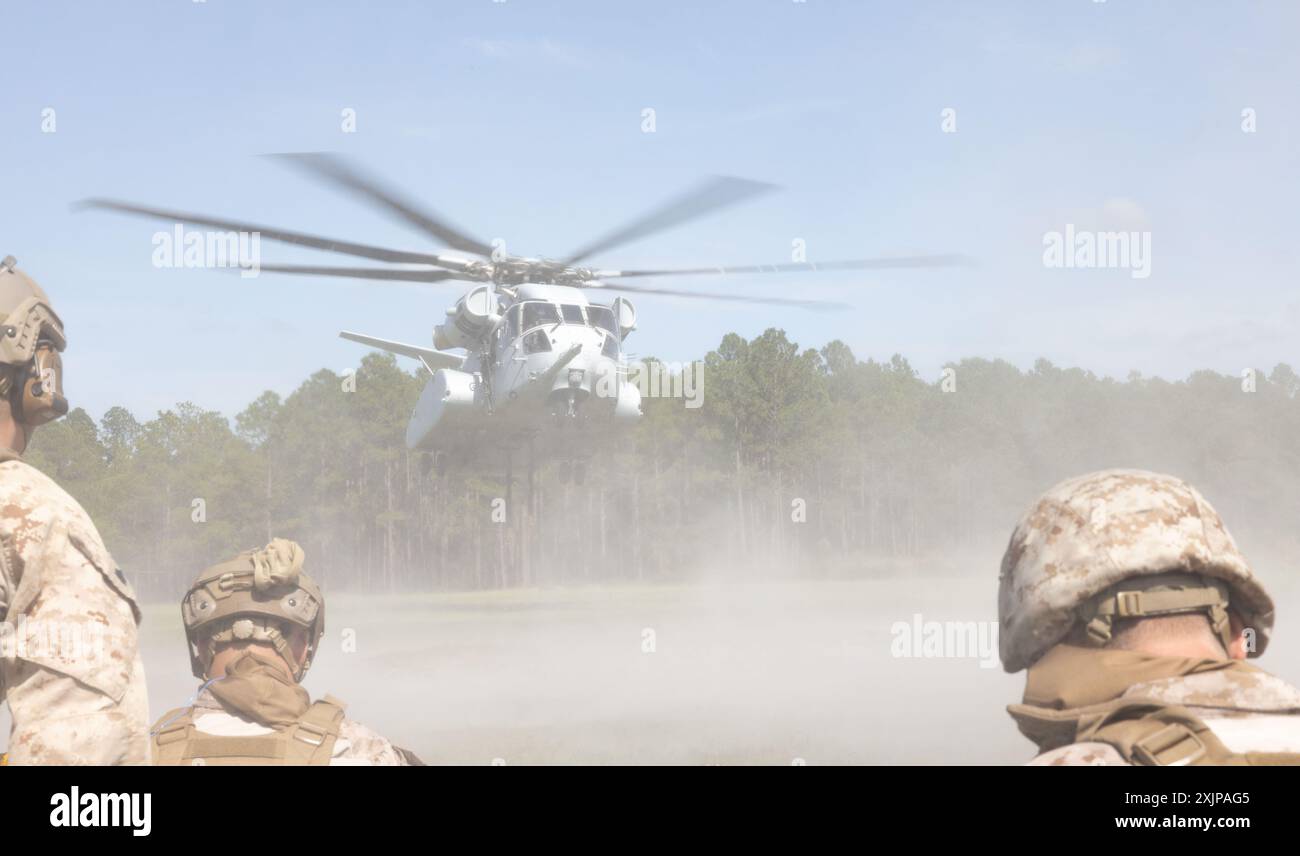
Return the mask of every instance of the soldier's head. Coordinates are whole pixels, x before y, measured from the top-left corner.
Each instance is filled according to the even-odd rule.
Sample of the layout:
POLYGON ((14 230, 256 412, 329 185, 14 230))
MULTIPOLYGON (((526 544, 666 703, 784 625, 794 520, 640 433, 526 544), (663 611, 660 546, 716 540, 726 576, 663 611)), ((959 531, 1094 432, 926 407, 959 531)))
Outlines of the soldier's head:
POLYGON ((1064 643, 1103 648, 1121 648, 1159 655, 1236 657, 1257 656, 1266 648, 1273 622, 1273 602, 1252 571, 1215 510, 1196 489, 1175 477, 1139 470, 1106 470, 1063 481, 1042 495, 1014 529, 1002 562, 999 591, 1000 653, 1005 670, 1012 673, 1032 664, 1053 646, 1064 643))
POLYGON ((0 260, 0 442, 18 452, 23 451, 36 427, 66 414, 69 405, 63 396, 61 353, 67 345, 62 323, 52 308, 48 297, 35 281, 18 269, 12 255, 0 260))
POLYGON ((193 673, 203 679, 223 676, 227 665, 249 652, 284 666, 284 672, 299 682, 311 664, 324 631, 324 602, 319 588, 302 569, 305 555, 297 543, 284 539, 274 539, 264 548, 247 551, 201 572, 181 602, 193 673))

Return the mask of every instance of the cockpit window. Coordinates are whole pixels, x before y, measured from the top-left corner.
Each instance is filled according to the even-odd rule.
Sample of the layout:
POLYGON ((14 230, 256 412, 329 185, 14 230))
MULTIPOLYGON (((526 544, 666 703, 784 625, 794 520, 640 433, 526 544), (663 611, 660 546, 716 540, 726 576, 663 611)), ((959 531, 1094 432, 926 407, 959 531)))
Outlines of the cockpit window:
POLYGON ((523 320, 522 329, 526 330, 539 326, 560 323, 559 311, 555 305, 547 302, 525 302, 523 306, 523 320))
POLYGON ((578 305, 568 304, 562 304, 561 309, 565 323, 572 324, 585 325, 586 322, 582 311, 582 307, 578 305))
POLYGON ((602 354, 606 357, 617 360, 619 356, 619 343, 617 337, 613 334, 607 334, 602 348, 602 354))
POLYGON ((545 330, 535 330, 524 337, 522 341, 524 353, 529 354, 551 351, 552 350, 549 338, 545 330))
POLYGON ((610 308, 602 306, 594 306, 588 305, 587 310, 588 317, 593 326, 606 331, 617 336, 617 331, 613 312, 610 308))

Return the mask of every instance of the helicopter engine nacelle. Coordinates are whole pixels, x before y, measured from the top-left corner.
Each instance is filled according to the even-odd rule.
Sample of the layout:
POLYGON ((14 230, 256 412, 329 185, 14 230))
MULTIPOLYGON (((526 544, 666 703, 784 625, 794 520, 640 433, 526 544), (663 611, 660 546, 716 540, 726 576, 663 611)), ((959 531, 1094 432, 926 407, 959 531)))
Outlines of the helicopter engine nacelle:
POLYGON ((406 440, 408 448, 436 448, 439 436, 445 440, 458 430, 466 427, 467 417, 472 417, 481 404, 479 387, 474 374, 454 369, 443 368, 436 371, 423 390, 407 427, 406 440))
POLYGON ((487 334, 498 320, 496 295, 490 286, 484 285, 473 288, 452 307, 447 310, 448 321, 435 327, 434 334, 434 344, 437 349, 461 348, 472 349, 477 341, 487 334))
POLYGON ((620 339, 625 339, 636 327, 636 311, 631 301, 623 297, 618 297, 613 302, 611 306, 619 329, 620 339))

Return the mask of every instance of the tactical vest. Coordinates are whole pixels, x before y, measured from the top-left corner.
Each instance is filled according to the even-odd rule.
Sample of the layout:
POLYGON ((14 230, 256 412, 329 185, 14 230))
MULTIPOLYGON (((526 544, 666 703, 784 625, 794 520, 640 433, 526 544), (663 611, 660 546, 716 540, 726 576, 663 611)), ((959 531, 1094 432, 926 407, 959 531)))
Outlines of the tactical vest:
POLYGON ((1119 699, 1081 707, 1058 710, 1030 705, 1013 705, 1007 708, 1022 732, 1045 752, 1075 743, 1094 742, 1110 745, 1126 762, 1138 766, 1239 765, 1300 765, 1300 693, 1276 678, 1215 673, 1162 680, 1134 686, 1119 699))
POLYGON ((314 702, 296 722, 265 735, 225 736, 206 734, 195 727, 194 707, 176 709, 165 715, 153 729, 153 764, 167 766, 188 765, 237 766, 329 766, 344 715, 344 703, 328 695, 322 700, 314 702))

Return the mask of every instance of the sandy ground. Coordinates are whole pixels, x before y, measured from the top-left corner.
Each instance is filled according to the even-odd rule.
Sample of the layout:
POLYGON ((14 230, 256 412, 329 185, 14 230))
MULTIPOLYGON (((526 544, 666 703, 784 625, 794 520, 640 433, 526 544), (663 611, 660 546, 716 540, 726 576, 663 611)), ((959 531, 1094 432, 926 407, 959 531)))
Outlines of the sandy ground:
MULTIPOLYGON (((305 684, 314 696, 329 692, 349 702, 349 713, 434 764, 543 763, 830 764, 1001 764, 1023 762, 1033 753, 1002 708, 1019 697, 1023 678, 982 666, 978 650, 965 657, 895 657, 895 624, 915 621, 989 622, 995 618, 994 583, 942 577, 920 581, 555 589, 447 595, 331 598, 323 650, 305 684), (653 652, 647 652, 647 630, 653 631, 653 652)), ((184 703, 193 691, 177 606, 149 606, 142 637, 153 715, 184 703)), ((1300 650, 1284 654, 1284 637, 1260 664, 1292 680, 1300 679, 1300 650)))

